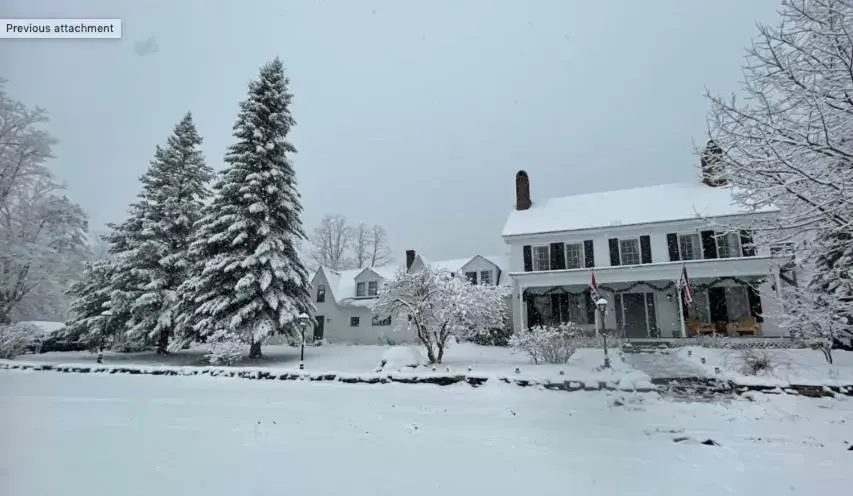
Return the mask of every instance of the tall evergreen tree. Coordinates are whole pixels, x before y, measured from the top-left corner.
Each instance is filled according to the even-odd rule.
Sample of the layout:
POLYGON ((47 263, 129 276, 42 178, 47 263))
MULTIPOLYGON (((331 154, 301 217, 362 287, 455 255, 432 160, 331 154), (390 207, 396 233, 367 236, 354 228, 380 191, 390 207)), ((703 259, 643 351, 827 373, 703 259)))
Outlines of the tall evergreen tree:
POLYGON ((111 291, 110 280, 112 273, 112 263, 108 260, 99 260, 86 264, 81 280, 73 284, 66 294, 74 299, 69 307, 74 317, 66 323, 65 336, 75 341, 86 343, 92 348, 101 347, 107 344, 116 332, 114 323, 110 318, 110 296, 111 291))
POLYGON ((135 341, 156 340, 158 353, 166 353, 176 314, 178 286, 187 278, 189 268, 188 251, 193 225, 200 217, 204 202, 209 195, 208 184, 214 172, 205 163, 200 147, 202 140, 193 122, 190 112, 176 126, 165 147, 158 147, 147 174, 140 178, 143 186, 140 214, 140 232, 136 241, 130 268, 141 283, 141 287, 132 302, 130 310, 132 318, 128 324, 128 337, 135 341))
POLYGON ((182 339, 201 338, 215 345, 240 343, 250 348, 250 357, 260 357, 262 341, 276 333, 296 334, 295 322, 298 315, 312 310, 307 272, 297 253, 297 244, 306 238, 300 218, 302 207, 294 171, 289 156, 297 151, 286 139, 294 122, 289 107, 292 99, 281 61, 277 58, 261 67, 259 79, 249 82, 248 98, 241 103, 233 134, 236 140, 224 157, 227 165, 214 187, 215 194, 202 219, 196 224, 191 251, 195 264, 192 276, 181 288, 182 297, 188 304, 186 320, 193 323, 192 329, 183 329, 182 339))

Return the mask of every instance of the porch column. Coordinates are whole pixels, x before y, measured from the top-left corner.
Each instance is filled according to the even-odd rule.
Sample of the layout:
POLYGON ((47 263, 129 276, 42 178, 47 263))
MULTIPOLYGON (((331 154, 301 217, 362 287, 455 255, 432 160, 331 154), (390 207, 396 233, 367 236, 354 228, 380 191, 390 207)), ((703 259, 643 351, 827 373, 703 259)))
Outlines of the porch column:
POLYGON ((524 300, 524 292, 527 288, 523 284, 518 286, 517 298, 518 308, 519 308, 517 326, 518 324, 517 333, 525 329, 527 320, 526 304, 524 300))

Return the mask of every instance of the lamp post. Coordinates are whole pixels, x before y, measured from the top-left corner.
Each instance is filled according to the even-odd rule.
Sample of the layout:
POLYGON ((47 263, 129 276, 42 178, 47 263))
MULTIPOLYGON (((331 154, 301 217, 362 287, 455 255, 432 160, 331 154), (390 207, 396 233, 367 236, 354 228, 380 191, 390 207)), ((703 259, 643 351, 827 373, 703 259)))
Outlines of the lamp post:
POLYGON ((603 340, 604 358, 604 368, 611 368, 611 365, 608 353, 607 342, 607 335, 605 329, 605 319, 607 304, 608 304, 607 300, 601 297, 594 301, 599 312, 600 331, 603 340))
POLYGON ((308 324, 310 320, 310 316, 305 313, 301 313, 297 318, 301 331, 301 343, 300 362, 299 366, 300 370, 304 370, 304 360, 305 338, 306 329, 308 324))

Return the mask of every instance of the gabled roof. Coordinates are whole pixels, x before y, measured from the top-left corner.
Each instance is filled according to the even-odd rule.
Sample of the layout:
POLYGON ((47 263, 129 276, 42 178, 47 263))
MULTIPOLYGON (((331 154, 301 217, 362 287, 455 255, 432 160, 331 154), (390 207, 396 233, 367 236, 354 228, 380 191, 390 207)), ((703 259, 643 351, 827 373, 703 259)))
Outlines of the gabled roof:
POLYGON ((397 271, 403 267, 399 264, 386 265, 388 266, 352 269, 338 271, 325 267, 320 267, 316 273, 324 273, 329 285, 329 289, 337 304, 351 304, 352 302, 346 300, 353 300, 356 292, 356 277, 366 270, 370 270, 374 272, 384 279, 391 279, 397 271))
POLYGON ((751 210, 733 203, 733 190, 729 187, 711 187, 699 182, 668 184, 552 198, 539 202, 534 201, 532 207, 526 210, 513 210, 509 215, 502 233, 504 237, 532 234, 600 228, 695 219, 699 217, 722 217, 762 212, 776 212, 775 208, 766 208, 751 210))
POLYGON ((458 272, 466 265, 477 258, 481 258, 496 265, 500 271, 498 285, 504 285, 509 284, 508 270, 509 266, 509 256, 486 256, 476 255, 472 257, 444 260, 434 261, 428 260, 419 253, 417 256, 424 265, 431 266, 438 269, 453 272, 458 272))

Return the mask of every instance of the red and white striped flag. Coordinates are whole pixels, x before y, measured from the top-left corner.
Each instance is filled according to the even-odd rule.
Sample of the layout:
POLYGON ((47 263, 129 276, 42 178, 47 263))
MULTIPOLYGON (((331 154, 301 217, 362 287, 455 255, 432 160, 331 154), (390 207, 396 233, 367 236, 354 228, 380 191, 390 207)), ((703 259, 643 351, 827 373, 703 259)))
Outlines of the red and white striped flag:
POLYGON ((689 305, 693 302, 692 290, 688 276, 686 268, 686 264, 683 264, 681 276, 679 283, 681 289, 681 293, 683 302, 689 305))
POLYGON ((598 289, 597 283, 595 278, 594 269, 592 269, 591 272, 591 282, 590 280, 591 295, 594 301, 598 299, 599 298, 598 289))

